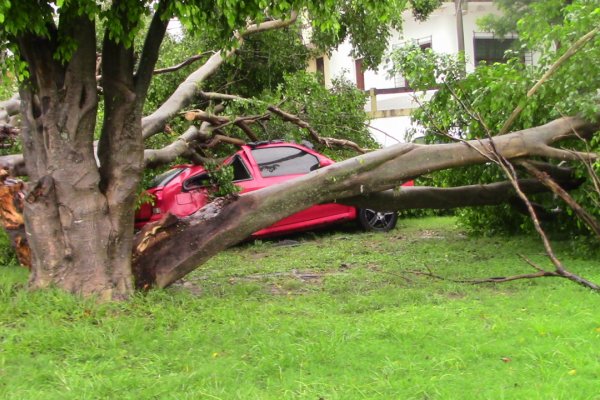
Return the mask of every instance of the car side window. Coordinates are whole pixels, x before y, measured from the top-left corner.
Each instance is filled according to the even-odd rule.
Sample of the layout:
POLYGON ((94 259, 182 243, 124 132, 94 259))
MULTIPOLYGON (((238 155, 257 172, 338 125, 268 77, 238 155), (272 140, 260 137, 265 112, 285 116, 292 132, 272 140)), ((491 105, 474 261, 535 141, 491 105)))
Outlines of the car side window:
POLYGON ((281 146, 256 149, 252 149, 252 155, 259 167, 262 177, 272 177, 296 174, 305 174, 311 172, 319 167, 319 162, 317 157, 300 149, 294 147, 281 146))
POLYGON ((234 174, 233 178, 233 182, 248 180, 252 178, 251 174, 243 161, 239 155, 236 155, 230 164, 233 168, 233 172, 234 174))
MULTIPOLYGON (((233 178, 233 182, 237 182, 251 179, 252 177, 245 164, 239 155, 236 155, 233 159, 228 165, 232 167, 234 175, 233 178)), ((186 191, 192 190, 204 187, 212 186, 214 183, 210 177, 208 173, 202 173, 192 177, 185 181, 182 188, 186 191)))

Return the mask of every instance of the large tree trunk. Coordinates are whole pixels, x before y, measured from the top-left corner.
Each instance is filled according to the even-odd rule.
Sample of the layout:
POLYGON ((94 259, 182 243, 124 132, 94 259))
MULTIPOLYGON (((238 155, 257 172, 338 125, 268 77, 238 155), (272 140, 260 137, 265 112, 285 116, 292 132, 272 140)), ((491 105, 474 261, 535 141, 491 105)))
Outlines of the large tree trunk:
MULTIPOLYGON (((131 263, 134 203, 143 167, 143 146, 141 124, 141 113, 144 97, 167 23, 156 16, 152 23, 150 44, 146 42, 138 70, 134 75, 135 60, 133 49, 116 42, 107 32, 103 45, 103 84, 105 99, 105 115, 101 137, 98 143, 98 162, 94 153, 94 134, 97 114, 96 39, 94 23, 86 16, 65 13, 61 17, 61 26, 72 27, 73 31, 60 33, 73 38, 76 49, 66 62, 55 59, 59 33, 53 27, 47 39, 29 35, 19 39, 20 52, 29 65, 30 81, 20 89, 23 120, 23 141, 27 172, 33 185, 25 203, 25 225, 29 234, 32 259, 31 288, 42 288, 53 286, 86 296, 93 294, 105 299, 124 298, 133 291, 131 263)), ((116 1, 123 23, 129 23, 126 9, 116 1)))
POLYGON ((77 31, 72 33, 78 47, 69 62, 63 65, 53 58, 57 38, 24 37, 20 41, 21 54, 29 64, 31 81, 21 89, 24 151, 28 175, 33 183, 33 188, 25 203, 25 221, 30 240, 32 260, 31 288, 42 288, 54 285, 68 291, 85 295, 96 294, 106 298, 129 293, 131 282, 114 281, 109 246, 112 234, 109 206, 100 184, 101 180, 93 150, 93 133, 95 128, 97 104, 95 69, 95 30, 92 22, 84 16, 77 21, 77 31))

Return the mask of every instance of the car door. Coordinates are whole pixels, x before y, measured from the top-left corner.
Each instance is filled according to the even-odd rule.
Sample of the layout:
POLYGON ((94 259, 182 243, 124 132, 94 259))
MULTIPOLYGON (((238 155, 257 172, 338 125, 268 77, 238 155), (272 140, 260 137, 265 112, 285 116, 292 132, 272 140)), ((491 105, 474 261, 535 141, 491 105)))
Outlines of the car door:
MULTIPOLYGON (((273 185, 304 175, 319 168, 320 164, 318 157, 298 147, 292 146, 271 146, 251 149, 250 153, 258 176, 253 180, 256 189, 273 185)), ((343 218, 354 212, 354 208, 333 203, 327 203, 313 206, 283 219, 272 226, 274 228, 293 225, 299 228, 303 225, 312 225, 343 218)))
MULTIPOLYGON (((211 196, 211 192, 215 189, 215 184, 206 170, 202 169, 184 179, 179 191, 175 196, 175 214, 179 216, 184 216, 192 214, 202 207, 207 204, 211 196)), ((232 182, 241 187, 243 191, 247 191, 252 182, 252 176, 246 162, 244 162, 241 154, 237 153, 225 162, 223 166, 232 166, 234 175, 232 182)))
POLYGON ((205 205, 208 201, 209 196, 210 178, 208 174, 205 170, 199 170, 198 172, 185 179, 180 186, 178 192, 175 196, 175 203, 170 211, 176 215, 181 216, 186 216, 192 214, 205 205))

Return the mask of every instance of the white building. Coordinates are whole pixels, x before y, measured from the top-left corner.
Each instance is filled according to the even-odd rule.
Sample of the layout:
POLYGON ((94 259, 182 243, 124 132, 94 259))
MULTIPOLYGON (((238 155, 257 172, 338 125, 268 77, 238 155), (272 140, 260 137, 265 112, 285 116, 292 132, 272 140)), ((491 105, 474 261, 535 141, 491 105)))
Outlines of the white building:
MULTIPOLYGON (((511 45, 513 38, 495 38, 493 33, 481 32, 477 25, 477 20, 488 14, 500 14, 491 1, 473 0, 462 0, 462 18, 457 18, 455 1, 445 2, 423 22, 415 21, 410 10, 404 12, 403 31, 393 33, 390 43, 390 50, 411 42, 439 53, 457 53, 459 49, 459 27, 462 19, 464 41, 464 49, 467 61, 467 72, 471 72, 480 61, 485 60, 489 63, 501 60, 505 50, 511 45)), ((403 141, 406 129, 410 126, 410 112, 419 106, 414 99, 415 94, 406 84, 402 76, 388 77, 386 65, 381 65, 377 71, 362 71, 360 60, 353 59, 350 55, 351 46, 347 41, 329 56, 319 57, 311 62, 308 70, 321 72, 324 76, 326 86, 330 85, 333 78, 343 76, 355 83, 357 87, 371 93, 366 109, 372 117, 371 128, 373 135, 382 145, 387 146, 403 141)), ((433 91, 429 91, 424 97, 430 97, 433 91)))

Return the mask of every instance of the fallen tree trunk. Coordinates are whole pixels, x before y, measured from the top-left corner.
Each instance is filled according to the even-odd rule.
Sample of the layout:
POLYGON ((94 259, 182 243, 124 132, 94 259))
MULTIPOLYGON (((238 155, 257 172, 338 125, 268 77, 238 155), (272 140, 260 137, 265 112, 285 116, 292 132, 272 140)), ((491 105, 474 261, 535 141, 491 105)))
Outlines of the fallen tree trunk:
MULTIPOLYGON (((516 198, 516 194, 510 182, 496 182, 496 183, 472 185, 444 188, 422 186, 402 187, 398 190, 389 190, 382 192, 377 192, 362 196, 358 196, 340 200, 339 203, 364 208, 370 208, 382 211, 398 211, 414 209, 450 209, 464 207, 471 207, 497 205, 511 202, 516 198)), ((522 179, 519 183, 523 191, 529 195, 549 191, 540 181, 532 179, 522 179)), ((571 179, 566 181, 558 180, 562 187, 568 190, 573 190, 583 182, 571 179)))
MULTIPOLYGON (((498 182, 496 183, 475 185, 447 188, 442 188, 422 186, 402 187, 399 191, 391 190, 363 195, 340 200, 341 203, 358 207, 371 208, 383 211, 396 211, 414 209, 448 209, 473 206, 497 205, 512 201, 516 197, 510 182, 498 182)), ((26 194, 23 181, 8 178, 7 170, 0 170, 0 220, 11 241, 21 265, 27 268, 31 268, 30 250, 27 243, 23 215, 23 200, 26 194)), ((545 185, 533 179, 525 179, 518 182, 526 194, 534 194, 549 191, 545 185)), ((562 187, 568 190, 575 189, 582 182, 569 175, 559 176, 557 181, 562 187)))
POLYGON ((145 227, 134 239, 133 267, 138 287, 165 287, 189 273, 218 252, 245 239, 252 233, 311 205, 364 195, 397 187, 401 182, 436 170, 488 162, 492 147, 506 159, 541 156, 570 160, 581 158, 595 158, 596 155, 571 152, 554 148, 549 145, 570 136, 590 134, 598 129, 598 123, 590 123, 580 118, 561 118, 543 126, 516 132, 489 140, 473 140, 469 144, 461 143, 429 145, 401 144, 350 159, 313 172, 294 180, 242 195, 237 198, 223 198, 208 205, 191 216, 179 219, 172 216, 145 227))

